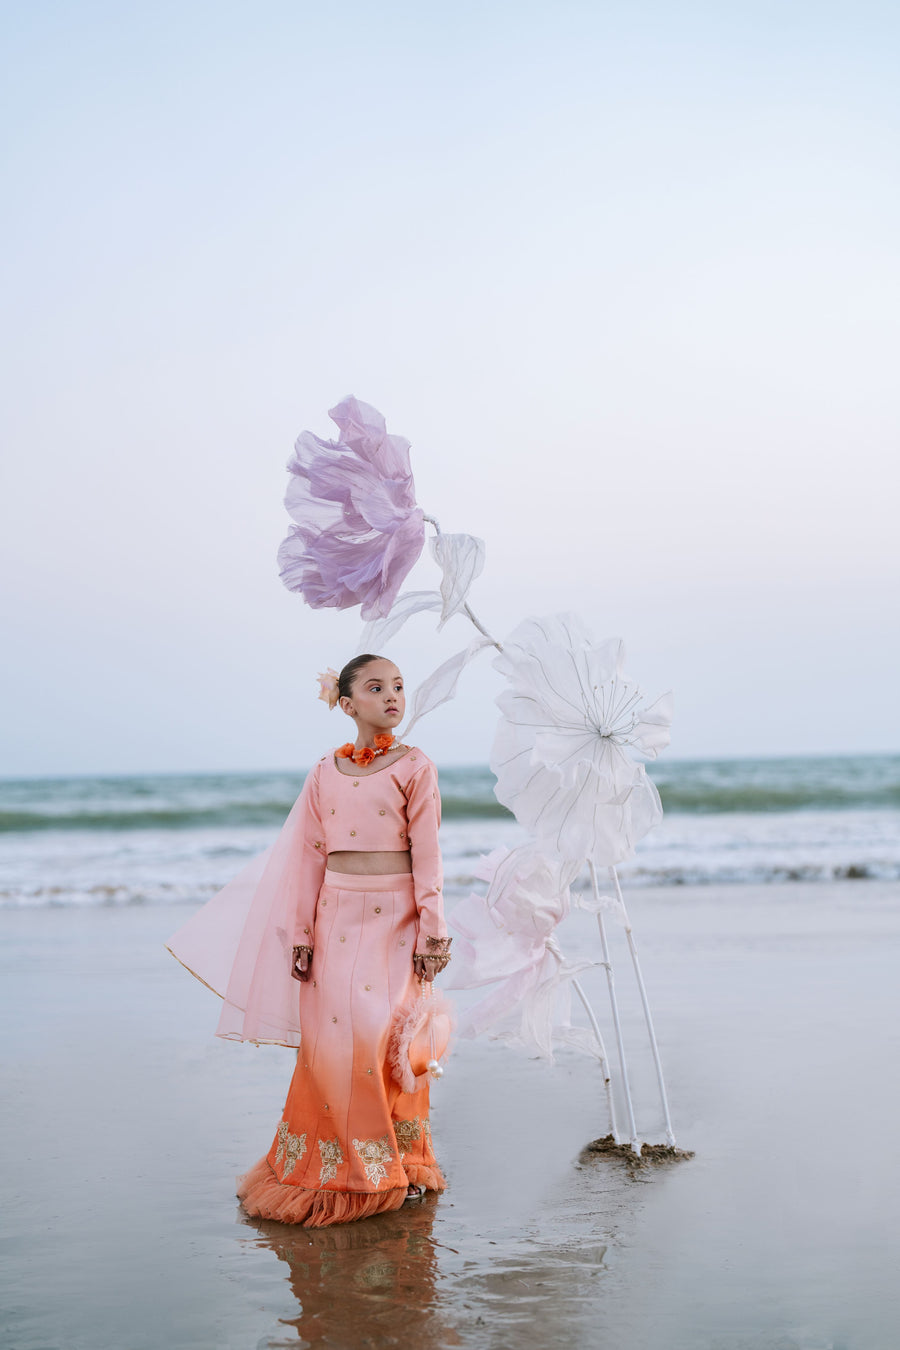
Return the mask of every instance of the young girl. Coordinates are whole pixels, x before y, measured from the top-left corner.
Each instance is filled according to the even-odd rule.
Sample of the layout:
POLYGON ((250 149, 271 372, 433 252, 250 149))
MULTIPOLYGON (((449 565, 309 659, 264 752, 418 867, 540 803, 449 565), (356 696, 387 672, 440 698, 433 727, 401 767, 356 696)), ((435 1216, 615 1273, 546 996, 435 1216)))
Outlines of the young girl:
POLYGON ((394 733, 405 711, 403 681, 395 664, 368 653, 352 660, 337 678, 337 701, 356 726, 356 740, 323 757, 313 768, 278 840, 176 935, 169 950, 214 989, 227 986, 219 1036, 300 1046, 281 1121, 269 1152, 239 1180, 238 1195, 250 1215, 313 1226, 344 1222, 394 1208, 444 1184, 431 1149, 428 1074, 410 1063, 410 1043, 426 1004, 421 997, 449 960, 450 941, 443 915, 439 845, 440 802, 435 766, 421 750, 397 743, 394 733), (209 951, 210 931, 216 930, 216 950, 209 951))

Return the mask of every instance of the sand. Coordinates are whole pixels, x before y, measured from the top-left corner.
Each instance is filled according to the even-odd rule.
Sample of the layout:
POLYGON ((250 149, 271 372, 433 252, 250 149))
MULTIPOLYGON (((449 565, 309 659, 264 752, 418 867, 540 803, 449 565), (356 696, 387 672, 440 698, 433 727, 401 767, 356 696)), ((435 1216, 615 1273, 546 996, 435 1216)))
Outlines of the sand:
MULTIPOLYGON (((277 1347, 604 1347, 635 1350, 894 1350, 900 1326, 897 1268, 898 966, 900 900, 896 887, 862 881, 827 885, 635 892, 630 899, 669 1084, 677 1140, 693 1159, 639 1169, 585 1147, 609 1130, 596 1066, 568 1053, 551 1068, 503 1045, 460 1042, 433 1097, 435 1147, 451 1186, 444 1196, 348 1227, 315 1232, 248 1221, 233 1199, 233 1179, 269 1146, 291 1072, 291 1052, 230 1045, 212 1039, 217 1001, 163 952, 162 943, 189 910, 150 907, 2 912, 3 1138, 2 1346, 21 1350, 273 1350, 277 1347)), ((625 966, 617 968, 644 1138, 664 1143, 652 1072, 625 966)), ((574 936, 591 940, 586 919, 574 936)), ((596 979, 597 1007, 609 1022, 596 979)))

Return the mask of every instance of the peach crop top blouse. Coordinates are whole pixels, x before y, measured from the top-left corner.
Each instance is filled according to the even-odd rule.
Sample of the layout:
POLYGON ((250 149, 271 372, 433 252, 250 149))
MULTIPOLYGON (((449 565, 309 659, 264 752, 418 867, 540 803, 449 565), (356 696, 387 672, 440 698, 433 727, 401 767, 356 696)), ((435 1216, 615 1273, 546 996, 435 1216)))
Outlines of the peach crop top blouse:
POLYGON ((293 944, 314 947, 316 901, 325 875, 327 854, 340 851, 411 851, 415 901, 419 917, 418 951, 424 951, 427 938, 447 939, 442 900, 443 875, 438 836, 441 814, 437 772, 432 760, 415 746, 404 755, 375 773, 353 775, 338 770, 333 753, 324 756, 308 774, 298 806, 301 859, 290 882, 297 890, 293 944))

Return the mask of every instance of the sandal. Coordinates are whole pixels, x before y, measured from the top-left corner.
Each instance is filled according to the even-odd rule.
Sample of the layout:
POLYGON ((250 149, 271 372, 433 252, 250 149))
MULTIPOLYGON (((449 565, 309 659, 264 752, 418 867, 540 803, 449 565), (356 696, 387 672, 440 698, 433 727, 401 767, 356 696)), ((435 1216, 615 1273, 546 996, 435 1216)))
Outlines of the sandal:
POLYGON ((422 1199, 425 1194, 424 1188, 414 1184, 410 1184, 408 1188, 404 1203, 410 1201, 422 1199))

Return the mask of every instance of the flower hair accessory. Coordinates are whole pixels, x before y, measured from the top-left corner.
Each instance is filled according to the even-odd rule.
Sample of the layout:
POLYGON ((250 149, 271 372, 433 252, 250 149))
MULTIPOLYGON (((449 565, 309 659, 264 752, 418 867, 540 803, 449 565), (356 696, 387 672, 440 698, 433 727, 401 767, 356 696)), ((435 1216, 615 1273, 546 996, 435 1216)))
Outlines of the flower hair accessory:
POLYGON ((338 672, 329 667, 325 674, 319 673, 317 677, 320 686, 318 698, 327 703, 329 710, 333 710, 339 699, 339 676, 338 672))

